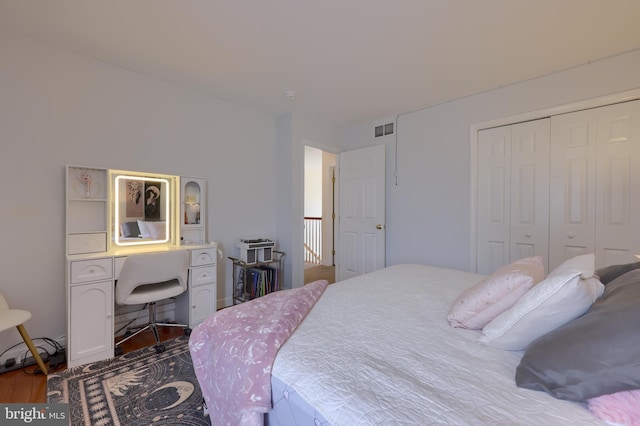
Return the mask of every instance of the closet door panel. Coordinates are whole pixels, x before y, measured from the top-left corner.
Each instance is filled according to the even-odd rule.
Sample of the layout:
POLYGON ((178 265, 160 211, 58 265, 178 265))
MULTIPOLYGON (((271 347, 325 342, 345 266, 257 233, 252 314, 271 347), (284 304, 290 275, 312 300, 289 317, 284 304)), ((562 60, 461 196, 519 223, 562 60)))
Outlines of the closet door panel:
POLYGON ((489 274, 509 262, 510 250, 510 168, 511 146, 511 130, 510 126, 496 128, 480 131, 478 143, 478 164, 482 165, 478 169, 478 218, 477 272, 481 274, 489 274))
POLYGON ((634 254, 640 254, 640 164, 640 100, 597 109, 600 115, 594 121, 597 128, 597 155, 598 159, 597 170, 598 176, 596 198, 596 262, 598 266, 604 266, 635 261, 634 254))
POLYGON ((541 256, 546 267, 548 260, 549 234, 549 166, 550 144, 550 123, 548 119, 534 121, 512 125, 511 184, 510 249, 510 261, 532 256, 541 256))
POLYGON ((596 153, 596 129, 592 122, 594 114, 592 110, 578 112, 551 117, 550 203, 549 272, 566 260, 577 255, 595 252, 595 217, 596 153))

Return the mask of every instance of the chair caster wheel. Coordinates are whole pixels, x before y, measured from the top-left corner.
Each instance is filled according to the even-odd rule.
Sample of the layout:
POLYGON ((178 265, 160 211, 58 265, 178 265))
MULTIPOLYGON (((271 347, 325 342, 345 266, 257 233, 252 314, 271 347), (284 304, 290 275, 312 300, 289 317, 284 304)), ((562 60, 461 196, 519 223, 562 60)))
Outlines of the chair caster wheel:
POLYGON ((167 348, 163 345, 156 345, 155 348, 156 353, 159 354, 165 351, 166 349, 167 348))
POLYGON ((114 356, 121 356, 123 353, 123 349, 120 347, 115 347, 114 354, 114 356))
POLYGON ((184 331, 185 336, 190 336, 192 331, 192 329, 190 328, 185 328, 184 331))

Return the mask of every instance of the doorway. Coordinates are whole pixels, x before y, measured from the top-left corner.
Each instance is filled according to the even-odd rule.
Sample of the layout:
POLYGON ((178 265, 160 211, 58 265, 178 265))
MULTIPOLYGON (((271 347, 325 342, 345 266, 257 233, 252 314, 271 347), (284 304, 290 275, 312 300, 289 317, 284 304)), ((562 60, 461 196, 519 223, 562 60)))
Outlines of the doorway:
POLYGON ((336 180, 335 176, 336 154, 324 151, 315 147, 305 146, 304 159, 304 243, 303 248, 304 270, 304 284, 321 279, 325 279, 331 283, 335 282, 335 258, 336 254, 335 245, 335 190, 336 180))

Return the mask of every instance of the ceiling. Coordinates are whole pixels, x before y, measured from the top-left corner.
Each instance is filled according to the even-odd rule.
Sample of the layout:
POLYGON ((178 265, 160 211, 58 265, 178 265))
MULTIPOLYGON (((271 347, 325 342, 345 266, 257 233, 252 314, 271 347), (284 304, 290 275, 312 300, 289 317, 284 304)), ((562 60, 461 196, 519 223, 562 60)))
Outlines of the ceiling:
POLYGON ((39 40, 131 70, 210 94, 214 97, 273 115, 293 110, 339 127, 388 117, 522 81, 640 48, 640 0, 212 0, 119 0, 97 1, 75 0, 1 0, 0 5, 0 30, 39 40), (282 94, 289 89, 297 93, 295 101, 288 101, 282 94))

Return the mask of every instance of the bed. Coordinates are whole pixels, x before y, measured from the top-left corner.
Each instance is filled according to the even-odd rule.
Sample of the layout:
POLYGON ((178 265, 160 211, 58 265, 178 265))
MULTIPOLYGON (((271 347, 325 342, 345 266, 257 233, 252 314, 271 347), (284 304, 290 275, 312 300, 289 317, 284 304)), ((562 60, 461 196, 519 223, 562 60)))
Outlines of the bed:
MULTIPOLYGON (((489 424, 547 425, 566 424, 595 425, 604 423, 589 411, 586 404, 558 399, 545 392, 518 387, 513 377, 523 355, 522 351, 500 349, 481 341, 481 331, 452 327, 447 319, 452 304, 462 292, 482 280, 482 275, 421 265, 396 265, 328 286, 319 285, 317 298, 308 302, 309 310, 290 335, 277 342, 273 366, 264 369, 270 379, 271 398, 254 409, 256 416, 241 417, 239 424, 259 424, 263 419, 266 425, 385 425, 446 424, 450 425, 489 424)), ((210 376, 212 358, 225 356, 218 352, 225 330, 215 337, 210 333, 225 328, 213 318, 225 310, 214 315, 193 331, 190 346, 195 369, 206 399, 209 392, 237 393, 224 388, 227 384, 210 376)), ((257 317, 267 317, 273 313, 267 306, 257 317)), ((210 409, 212 425, 221 417, 210 409)))

